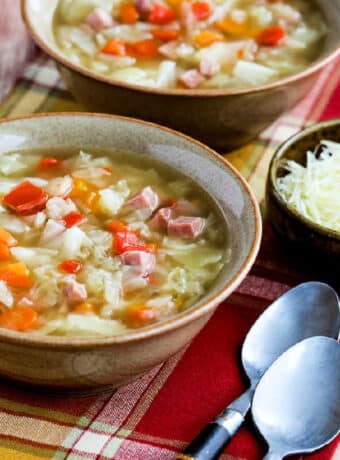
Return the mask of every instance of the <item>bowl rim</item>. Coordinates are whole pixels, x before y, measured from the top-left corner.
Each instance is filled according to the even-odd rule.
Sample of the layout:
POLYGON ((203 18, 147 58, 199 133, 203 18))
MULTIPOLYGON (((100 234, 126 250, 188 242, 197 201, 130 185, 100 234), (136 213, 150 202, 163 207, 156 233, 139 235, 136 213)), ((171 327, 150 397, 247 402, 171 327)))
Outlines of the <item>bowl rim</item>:
POLYGON ((262 232, 262 222, 260 208, 254 194, 249 185, 239 172, 223 157, 206 145, 184 134, 163 126, 150 122, 123 116, 86 112, 57 112, 55 113, 42 113, 4 119, 0 120, 0 125, 7 124, 17 121, 32 119, 64 117, 86 117, 103 118, 148 126, 181 138, 200 148, 210 158, 219 164, 223 169, 227 169, 238 182, 248 196, 252 207, 252 214, 254 218, 254 235, 250 249, 242 265, 234 277, 211 298, 199 306, 195 305, 171 318, 143 328, 135 332, 107 337, 76 337, 38 336, 33 333, 22 333, 0 328, 0 342, 20 344, 25 344, 35 348, 54 348, 66 350, 83 349, 92 349, 96 347, 103 347, 128 344, 149 339, 176 330, 209 313, 231 294, 239 285, 247 275, 254 263, 260 247, 262 232))
POLYGON ((127 83, 101 75, 82 66, 75 64, 68 59, 57 52, 44 41, 34 27, 29 16, 27 7, 29 0, 21 0, 21 11, 23 19, 30 33, 38 45, 52 58, 60 64, 69 69, 83 76, 101 83, 105 83, 110 86, 133 91, 139 93, 143 93, 166 96, 178 96, 191 98, 195 97, 206 98, 222 96, 232 96, 256 93, 274 89, 304 79, 320 70, 340 55, 340 44, 330 51, 322 58, 318 58, 305 68, 298 72, 266 84, 243 88, 205 89, 189 89, 155 88, 127 83))
POLYGON ((305 217, 287 203, 282 196, 277 187, 276 181, 278 165, 277 164, 285 155, 288 149, 294 145, 296 141, 309 136, 311 134, 324 128, 340 125, 340 118, 333 119, 313 124, 290 137, 283 143, 278 148, 275 152, 271 160, 269 167, 268 179, 272 192, 274 195, 276 200, 288 215, 313 231, 325 237, 334 239, 340 241, 340 233, 315 222, 310 219, 305 217))

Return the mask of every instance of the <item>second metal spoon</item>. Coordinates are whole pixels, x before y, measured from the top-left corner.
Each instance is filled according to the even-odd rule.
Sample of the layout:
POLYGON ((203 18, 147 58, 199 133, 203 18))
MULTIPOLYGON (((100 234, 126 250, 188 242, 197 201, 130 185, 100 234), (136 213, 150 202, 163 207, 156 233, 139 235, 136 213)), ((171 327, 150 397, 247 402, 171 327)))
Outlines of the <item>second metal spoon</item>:
POLYGON ((266 370, 281 354, 300 341, 309 337, 316 336, 338 337, 340 324, 339 300, 336 293, 329 285, 318 282, 308 282, 299 285, 281 296, 259 317, 250 330, 244 342, 241 355, 243 367, 251 382, 250 388, 234 401, 214 420, 207 425, 202 431, 188 446, 183 453, 177 456, 177 460, 216 460, 223 451, 225 446, 238 430, 242 424, 249 409, 256 385, 266 370))

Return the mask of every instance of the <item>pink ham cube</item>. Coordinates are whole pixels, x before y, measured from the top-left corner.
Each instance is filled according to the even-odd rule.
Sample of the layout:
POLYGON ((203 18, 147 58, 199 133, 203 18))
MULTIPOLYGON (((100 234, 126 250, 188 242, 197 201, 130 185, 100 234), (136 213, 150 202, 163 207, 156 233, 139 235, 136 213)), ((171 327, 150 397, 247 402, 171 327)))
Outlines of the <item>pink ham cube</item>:
POLYGON ((136 268, 136 273, 138 273, 142 276, 145 277, 154 271, 156 263, 155 255, 144 251, 134 250, 124 252, 120 257, 123 263, 123 264, 133 266, 136 268))
POLYGON ((212 77, 219 72, 221 67, 218 61, 215 60, 210 58, 203 58, 200 63, 200 68, 199 66, 200 72, 201 74, 206 77, 212 77))
POLYGON ((156 231, 159 231, 166 230, 170 219, 173 218, 173 211, 170 207, 166 207, 158 210, 154 216, 149 222, 150 228, 156 231))
POLYGON ((179 80, 187 87, 192 89, 195 88, 201 84, 205 79, 196 69, 192 69, 182 73, 179 77, 179 80))
POLYGON ((196 217, 182 216, 184 217, 179 217, 175 219, 170 219, 168 226, 168 231, 169 235, 180 238, 190 239, 194 239, 202 233, 205 223, 205 219, 200 217, 196 217))
POLYGON ((112 27, 113 25, 113 20, 111 16, 104 10, 99 8, 96 8, 88 16, 86 21, 89 26, 96 31, 99 31, 105 28, 112 27))
POLYGON ((139 209, 147 211, 151 215, 154 210, 158 207, 159 201, 158 195, 156 194, 150 186, 144 188, 130 199, 126 203, 126 205, 131 207, 135 209, 139 209))
POLYGON ((64 294, 68 303, 75 303, 83 301, 87 299, 87 295, 86 286, 83 284, 81 284, 74 280, 70 280, 66 285, 64 290, 64 294))

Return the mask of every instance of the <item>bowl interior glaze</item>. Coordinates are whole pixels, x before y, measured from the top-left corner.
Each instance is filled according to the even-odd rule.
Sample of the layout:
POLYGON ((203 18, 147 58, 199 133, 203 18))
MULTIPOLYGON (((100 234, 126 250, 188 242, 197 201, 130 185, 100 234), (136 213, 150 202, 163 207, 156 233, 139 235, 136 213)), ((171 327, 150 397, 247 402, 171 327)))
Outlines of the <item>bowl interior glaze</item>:
MULTIPOLYGON (((292 75, 277 80, 264 85, 233 89, 193 89, 189 90, 183 89, 167 89, 146 87, 130 84, 115 80, 97 73, 79 65, 72 63, 59 49, 54 38, 52 28, 54 13, 58 4, 59 0, 22 0, 23 15, 30 30, 38 44, 49 54, 60 63, 75 70, 84 75, 99 81, 105 82, 120 87, 128 88, 147 93, 156 94, 183 95, 187 97, 204 96, 214 96, 232 94, 239 94, 250 93, 276 87, 284 84, 290 81, 292 75)), ((340 27, 340 0, 306 0, 313 1, 323 14, 326 23, 328 27, 328 33, 318 57, 307 68, 311 73, 325 65, 324 60, 334 58, 333 54, 340 51, 339 47, 340 39, 339 29, 340 27)), ((306 68, 292 76, 306 76, 306 68)))
POLYGON ((20 119, 0 121, 0 155, 10 151, 54 147, 62 149, 70 147, 82 149, 86 147, 98 150, 105 149, 128 151, 154 158, 170 166, 191 178, 208 193, 219 209, 223 220, 227 228, 228 245, 231 249, 231 258, 207 294, 192 307, 170 319, 125 335, 102 339, 50 337, 36 336, 32 334, 19 334, 11 331, 1 330, 0 336, 15 337, 23 341, 27 339, 41 343, 84 343, 88 344, 100 342, 118 343, 164 331, 182 325, 208 312, 231 293, 242 280, 254 261, 258 250, 261 237, 261 219, 258 205, 249 187, 239 174, 229 163, 207 147, 187 137, 166 128, 136 120, 107 115, 79 113, 60 113, 34 116, 20 119))

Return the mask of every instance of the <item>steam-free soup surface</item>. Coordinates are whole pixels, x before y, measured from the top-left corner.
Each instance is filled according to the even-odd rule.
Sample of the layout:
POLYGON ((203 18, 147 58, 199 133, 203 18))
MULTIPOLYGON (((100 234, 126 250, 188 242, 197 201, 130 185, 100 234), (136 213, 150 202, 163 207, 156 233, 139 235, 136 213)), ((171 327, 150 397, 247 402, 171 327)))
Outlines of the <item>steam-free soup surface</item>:
POLYGON ((225 230, 219 212, 209 197, 193 182, 172 169, 142 156, 116 152, 87 153, 70 150, 61 155, 43 151, 12 153, 0 156, 0 327, 23 331, 57 335, 111 335, 120 334, 170 317, 187 308, 203 296, 214 281, 227 259, 225 230))
POLYGON ((55 16, 54 27, 56 42, 62 52, 74 62, 112 79, 133 84, 159 88, 237 88, 267 83, 301 70, 320 54, 327 29, 321 13, 312 1, 308 0, 75 0, 60 0, 55 16))

